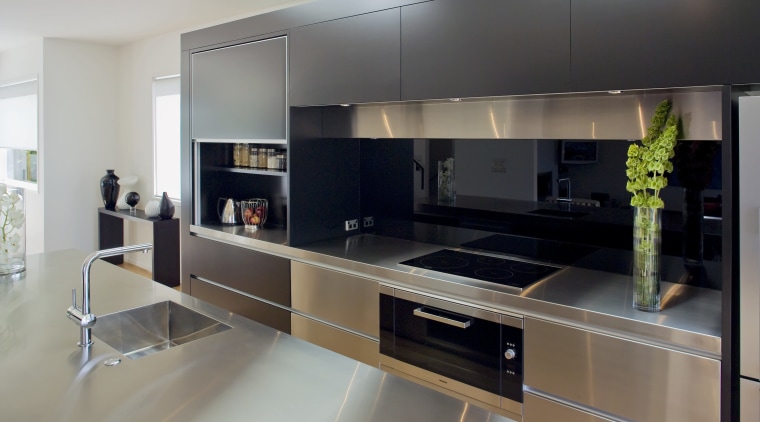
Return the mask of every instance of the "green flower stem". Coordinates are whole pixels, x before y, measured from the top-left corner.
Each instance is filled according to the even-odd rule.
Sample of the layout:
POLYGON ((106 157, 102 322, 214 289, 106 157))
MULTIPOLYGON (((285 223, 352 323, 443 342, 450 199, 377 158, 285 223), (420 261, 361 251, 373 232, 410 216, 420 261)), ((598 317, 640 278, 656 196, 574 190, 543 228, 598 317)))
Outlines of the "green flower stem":
POLYGON ((660 268, 661 222, 660 209, 653 208, 637 207, 634 214, 634 249, 633 253, 634 263, 633 267, 634 295, 634 303, 637 308, 649 310, 659 310, 659 288, 660 268))

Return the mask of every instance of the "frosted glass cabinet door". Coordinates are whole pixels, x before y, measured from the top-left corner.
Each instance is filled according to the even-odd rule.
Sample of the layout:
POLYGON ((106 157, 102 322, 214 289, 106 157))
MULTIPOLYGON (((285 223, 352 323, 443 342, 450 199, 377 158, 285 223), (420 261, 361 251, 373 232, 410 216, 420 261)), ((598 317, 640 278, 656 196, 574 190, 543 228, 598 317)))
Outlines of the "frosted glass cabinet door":
POLYGON ((286 140, 286 70, 287 44, 284 36, 191 54, 191 103, 192 135, 193 139, 233 139, 286 140))

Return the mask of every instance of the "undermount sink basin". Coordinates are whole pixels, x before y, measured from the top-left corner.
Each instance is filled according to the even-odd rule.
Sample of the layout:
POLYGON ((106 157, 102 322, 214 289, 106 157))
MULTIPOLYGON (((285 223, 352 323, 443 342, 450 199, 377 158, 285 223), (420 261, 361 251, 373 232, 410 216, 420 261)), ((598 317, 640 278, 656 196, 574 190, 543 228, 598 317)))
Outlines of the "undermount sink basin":
POLYGON ((92 330, 94 336, 131 359, 135 359, 177 346, 227 330, 233 327, 171 301, 165 301, 154 304, 97 317, 97 321, 92 330))
POLYGON ((563 210, 547 209, 537 209, 527 212, 531 214, 562 218, 576 218, 584 216, 591 213, 586 212, 576 211, 563 210))

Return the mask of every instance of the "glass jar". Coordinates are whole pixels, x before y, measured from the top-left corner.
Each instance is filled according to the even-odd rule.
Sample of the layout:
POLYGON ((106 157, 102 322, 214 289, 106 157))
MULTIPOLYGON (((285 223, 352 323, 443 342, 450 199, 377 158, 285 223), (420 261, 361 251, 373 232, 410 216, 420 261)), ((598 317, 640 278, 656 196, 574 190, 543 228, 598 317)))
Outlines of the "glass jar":
POLYGON ((248 167, 249 165, 249 158, 248 145, 246 144, 240 144, 240 164, 238 164, 242 167, 248 167))
POLYGON ((249 167, 254 168, 258 167, 258 152, 259 150, 256 145, 249 145, 249 151, 248 149, 249 157, 249 167))
POLYGON ((237 167, 240 166, 241 160, 241 145, 243 145, 238 143, 233 145, 233 165, 237 167))
POLYGON ((260 169, 266 169, 267 167, 267 149, 265 148, 259 148, 258 161, 258 166, 256 166, 260 169))
POLYGON ((8 188, 5 184, 0 184, 0 275, 4 275, 18 273, 25 270, 25 242, 26 238, 25 223, 25 203, 23 195, 23 189, 17 188, 8 188))
POLYGON ((276 162, 276 158, 275 149, 271 148, 267 150, 267 169, 274 170, 277 168, 276 162))

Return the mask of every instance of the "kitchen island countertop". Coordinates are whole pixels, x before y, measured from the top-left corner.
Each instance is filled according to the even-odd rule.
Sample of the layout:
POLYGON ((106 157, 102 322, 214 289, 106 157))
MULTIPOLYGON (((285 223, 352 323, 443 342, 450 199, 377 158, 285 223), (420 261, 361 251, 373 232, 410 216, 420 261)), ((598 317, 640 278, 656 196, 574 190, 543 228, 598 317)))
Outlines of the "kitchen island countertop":
POLYGON ((68 421, 173 420, 349 421, 510 421, 502 417, 261 325, 99 260, 92 267, 92 311, 98 316, 167 300, 173 301, 230 325, 232 329, 134 360, 127 358, 93 335, 94 344, 88 349, 78 348, 79 328, 66 318, 66 309, 70 304, 72 289, 76 288, 81 298, 81 266, 86 254, 76 251, 61 251, 27 256, 27 271, 20 276, 0 279, 0 408, 3 420, 68 421), (104 365, 107 359, 122 359, 116 367, 104 365))

